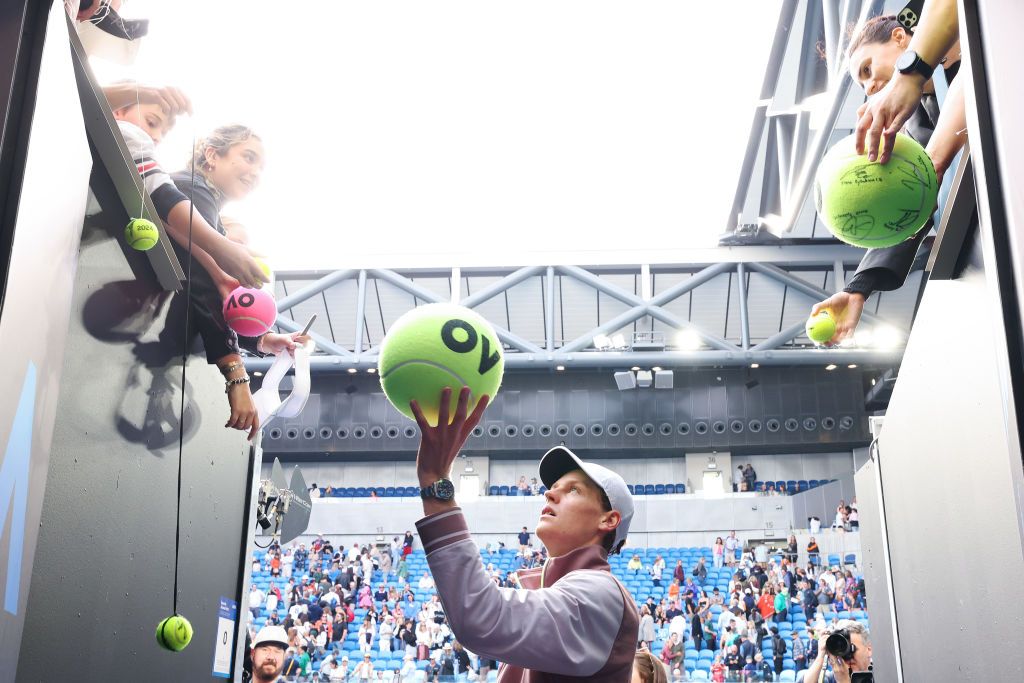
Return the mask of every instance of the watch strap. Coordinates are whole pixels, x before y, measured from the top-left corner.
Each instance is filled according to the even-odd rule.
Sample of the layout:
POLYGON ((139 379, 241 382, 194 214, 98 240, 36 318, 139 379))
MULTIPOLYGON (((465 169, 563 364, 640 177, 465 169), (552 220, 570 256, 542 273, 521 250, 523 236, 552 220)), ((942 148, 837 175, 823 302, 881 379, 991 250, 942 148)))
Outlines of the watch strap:
POLYGON ((931 78, 934 72, 934 67, 931 66, 920 57, 920 55, 912 51, 908 51, 903 54, 911 53, 915 56, 909 66, 899 69, 900 73, 907 75, 914 74, 918 74, 922 76, 927 80, 931 78))

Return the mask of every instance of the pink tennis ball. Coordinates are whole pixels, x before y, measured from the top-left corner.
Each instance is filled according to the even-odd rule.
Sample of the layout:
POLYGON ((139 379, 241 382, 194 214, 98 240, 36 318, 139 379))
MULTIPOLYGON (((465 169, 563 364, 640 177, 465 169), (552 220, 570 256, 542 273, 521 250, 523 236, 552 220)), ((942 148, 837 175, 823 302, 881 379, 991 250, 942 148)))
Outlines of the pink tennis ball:
POLYGON ((276 302, 271 294, 263 290, 239 287, 232 291, 226 300, 223 307, 223 313, 225 321, 237 334, 248 337, 257 337, 267 332, 275 324, 277 313, 276 302))

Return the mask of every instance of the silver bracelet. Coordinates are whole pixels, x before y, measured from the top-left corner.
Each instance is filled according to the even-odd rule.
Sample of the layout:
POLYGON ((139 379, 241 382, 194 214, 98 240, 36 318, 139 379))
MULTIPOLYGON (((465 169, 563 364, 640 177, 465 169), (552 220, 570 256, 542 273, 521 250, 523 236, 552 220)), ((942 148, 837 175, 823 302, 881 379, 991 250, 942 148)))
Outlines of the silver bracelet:
POLYGON ((225 393, 229 393, 230 389, 233 385, 245 384, 249 383, 250 379, 248 375, 243 376, 238 378, 226 380, 225 384, 226 386, 225 393))

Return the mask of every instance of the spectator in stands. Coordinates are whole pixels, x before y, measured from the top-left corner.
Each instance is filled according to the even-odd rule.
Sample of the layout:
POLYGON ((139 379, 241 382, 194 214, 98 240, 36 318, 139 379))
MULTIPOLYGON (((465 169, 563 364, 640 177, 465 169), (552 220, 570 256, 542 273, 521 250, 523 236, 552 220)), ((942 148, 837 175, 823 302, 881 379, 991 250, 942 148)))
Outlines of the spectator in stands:
POLYGON ((524 496, 530 494, 530 488, 528 483, 527 483, 525 475, 524 475, 519 478, 517 485, 519 495, 524 496))
POLYGON ((638 554, 634 554, 634 555, 627 564, 627 568, 635 574, 642 570, 643 565, 638 554))
POLYGON ((771 637, 773 653, 774 666, 776 674, 781 674, 783 667, 785 655, 787 648, 785 639, 781 637, 777 626, 771 626, 771 637))
POLYGON ((661 653, 661 660, 671 668, 683 667, 684 658, 684 647, 678 633, 670 633, 668 640, 666 641, 661 653))
POLYGON ((800 636, 798 630, 793 630, 791 636, 792 641, 791 650, 791 656, 793 660, 797 671, 801 671, 805 669, 807 665, 807 648, 800 636))
POLYGON ((667 595, 669 600, 673 601, 677 600, 680 594, 680 587, 678 578, 673 578, 673 579, 667 590, 667 595))
POLYGON ((403 543, 402 554, 405 556, 411 554, 413 548, 414 540, 413 536, 411 531, 407 531, 404 536, 403 543))
POLYGON ((662 575, 665 568, 665 561, 661 555, 657 555, 651 567, 651 574, 653 585, 657 587, 661 585, 662 575))
POLYGON ((811 565, 817 565, 820 561, 820 549, 816 541, 815 537, 811 536, 807 546, 807 551, 811 565))
POLYGON ((755 482, 757 478, 756 472, 751 464, 747 463, 743 468, 742 473, 743 479, 747 486, 746 490, 751 491, 755 490, 755 482))
POLYGON ((762 681, 774 681, 774 671, 771 664, 766 660, 765 660, 762 652, 759 652, 754 656, 756 676, 753 680, 762 681))
POLYGON ((353 680, 358 681, 361 683, 372 681, 374 673, 374 668, 370 653, 365 653, 361 662, 356 666, 352 676, 353 680))
POLYGON ((530 534, 527 527, 523 526, 521 531, 518 535, 519 549, 521 553, 525 554, 530 545, 530 534))
POLYGON ((713 558, 713 566, 720 569, 723 565, 724 559, 724 543, 722 537, 717 537, 712 548, 713 558))
POLYGON ((849 504, 846 509, 848 525, 851 531, 859 531, 859 513, 854 504, 849 504))
POLYGON ((278 680, 284 666, 285 652, 287 648, 287 636, 283 628, 279 626, 264 626, 252 641, 251 655, 252 673, 254 683, 272 683, 278 680))
POLYGON ((309 491, 309 496, 312 498, 321 498, 321 493, 320 489, 315 482, 310 485, 309 491))
POLYGON ((654 621, 649 607, 646 604, 641 606, 640 610, 639 633, 639 643, 646 645, 647 649, 651 649, 655 636, 654 621))
POLYGON ((693 571, 693 576, 697 578, 700 583, 702 583, 706 580, 708 572, 704 558, 703 556, 698 559, 693 571))
POLYGON ((656 658, 653 654, 645 650, 640 650, 635 653, 632 672, 631 683, 667 683, 668 679, 667 672, 663 663, 656 658))
POLYGON ((789 595, 786 589, 778 591, 774 597, 773 610, 776 616, 775 621, 780 622, 786 620, 789 606, 789 595))
POLYGON ((743 660, 745 663, 741 671, 743 682, 751 682, 756 681, 757 669, 755 665, 753 657, 747 657, 743 660))
POLYGON ((712 676, 711 680, 715 683, 725 683, 727 668, 723 661, 722 655, 716 655, 710 671, 712 676))
POLYGON ((763 620, 767 621, 773 617, 776 613, 775 606, 775 589, 771 587, 760 593, 757 603, 758 612, 763 620))
POLYGON ((743 661, 739 654, 739 649, 737 645, 733 644, 728 647, 725 657, 725 664, 729 671, 729 675, 732 680, 739 680, 743 665, 743 661))
POLYGON ((249 598, 249 608, 253 615, 253 619, 258 618, 266 596, 259 588, 257 585, 253 584, 250 591, 249 598))
POLYGON ((415 658, 413 655, 407 653, 404 658, 403 665, 400 672, 402 682, 403 681, 412 681, 416 671, 415 658))
POLYGON ((798 559, 798 545, 796 536, 791 534, 788 540, 786 558, 791 564, 795 564, 798 559))
POLYGON ((736 565, 737 552, 742 549, 742 545, 736 536, 736 532, 733 530, 725 540, 724 545, 725 560, 727 565, 731 567, 736 565))

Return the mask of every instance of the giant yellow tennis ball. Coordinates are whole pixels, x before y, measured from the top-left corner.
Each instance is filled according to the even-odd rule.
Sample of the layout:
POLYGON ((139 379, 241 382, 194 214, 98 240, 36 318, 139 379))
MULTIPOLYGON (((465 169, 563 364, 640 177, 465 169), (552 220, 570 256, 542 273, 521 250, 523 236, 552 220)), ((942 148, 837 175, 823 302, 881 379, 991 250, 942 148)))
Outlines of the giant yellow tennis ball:
POLYGON ((152 248, 159 240, 160 234, 158 229, 153 222, 142 218, 135 218, 125 227, 125 236, 126 240, 131 247, 140 251, 146 251, 152 248))
POLYGON ((408 403, 416 399, 431 425, 437 425, 442 390, 446 387, 453 388, 449 415, 454 416, 459 392, 464 385, 471 388, 469 411, 473 409, 483 394, 493 398, 500 387, 504 368, 503 348, 497 334, 486 320, 468 308, 449 304, 429 304, 417 308, 400 317, 391 327, 383 342, 379 357, 378 369, 383 390, 393 405, 406 416, 414 418, 408 403))
POLYGON ((818 344, 825 344, 836 334, 836 323, 829 310, 822 310, 817 314, 809 318, 806 323, 806 332, 808 337, 814 342, 818 344))
POLYGON ((826 226, 838 239, 856 246, 868 248, 894 246, 913 236, 926 224, 936 207, 938 185, 934 167, 923 147, 906 135, 897 134, 892 156, 886 164, 868 161, 867 155, 856 155, 854 134, 835 143, 824 157, 816 174, 815 195, 817 212, 826 226))
POLYGON ((193 629, 190 623, 184 616, 175 615, 161 620, 156 630, 156 638, 159 645, 165 649, 172 651, 179 652, 189 644, 193 635, 193 629))

